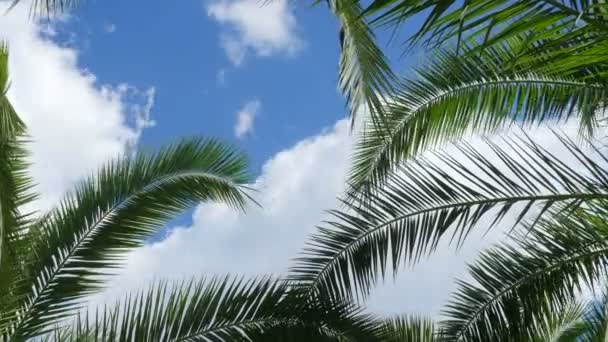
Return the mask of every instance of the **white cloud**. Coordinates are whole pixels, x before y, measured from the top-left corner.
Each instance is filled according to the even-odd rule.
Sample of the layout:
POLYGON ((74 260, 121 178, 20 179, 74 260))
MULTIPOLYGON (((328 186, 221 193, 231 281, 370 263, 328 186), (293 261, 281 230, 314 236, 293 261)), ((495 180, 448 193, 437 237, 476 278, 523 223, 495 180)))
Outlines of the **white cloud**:
MULTIPOLYGON (((342 193, 346 174, 350 163, 352 141, 348 120, 342 120, 332 128, 317 136, 309 138, 277 154, 266 162, 254 186, 258 191, 255 196, 263 208, 251 206, 246 213, 239 213, 217 204, 200 204, 193 213, 191 226, 173 228, 165 240, 134 251, 129 257, 127 266, 118 277, 113 280, 110 290, 96 298, 93 302, 100 302, 139 288, 155 279, 182 279, 186 277, 232 273, 250 275, 286 272, 307 238, 327 215, 324 210, 337 207, 336 196, 342 193)), ((500 229, 496 229, 482 239, 484 229, 477 229, 459 253, 442 243, 433 256, 419 264, 415 269, 402 271, 394 283, 389 280, 378 288, 367 303, 370 310, 381 314, 402 313, 437 314, 455 288, 454 279, 466 275, 466 263, 474 260, 480 249, 503 236, 500 229)), ((556 140, 547 129, 538 129, 531 133, 541 140, 542 145, 559 155, 556 140)), ((567 132, 576 132, 575 125, 568 125, 567 132)))
POLYGON ((143 129, 151 124, 149 116, 154 96, 154 89, 140 90, 126 84, 115 86, 101 85, 93 74, 80 68, 78 64, 78 53, 76 49, 63 47, 48 39, 49 26, 38 24, 32 20, 26 6, 19 6, 0 18, 0 39, 8 43, 10 56, 9 63, 11 84, 8 95, 16 110, 27 124, 32 141, 29 147, 32 153, 32 174, 38 184, 37 188, 43 195, 37 207, 47 208, 58 200, 68 188, 103 162, 125 152, 138 141, 143 129))
POLYGON ((234 129, 234 133, 236 137, 240 139, 244 137, 253 130, 254 121, 259 112, 262 103, 258 100, 254 100, 245 104, 243 108, 237 113, 237 120, 234 129))
POLYGON ((222 69, 218 70, 216 77, 217 84, 220 86, 227 86, 226 73, 227 72, 225 68, 220 68, 222 69))
POLYGON ((207 5, 207 15, 213 18, 222 26, 221 43, 230 61, 235 65, 241 65, 249 52, 253 52, 258 56, 268 56, 278 54, 294 55, 302 46, 302 40, 297 36, 296 19, 287 0, 281 0, 266 2, 255 0, 214 0, 207 5))
POLYGON ((115 24, 111 23, 107 23, 103 26, 103 30, 107 33, 113 33, 117 30, 117 26, 115 24))
POLYGON ((294 146, 276 154, 264 164, 261 176, 256 181, 253 188, 257 188, 256 199, 263 207, 252 206, 244 213, 234 211, 222 205, 212 204, 200 204, 192 215, 192 225, 185 227, 174 227, 164 241, 141 248, 130 255, 128 265, 112 283, 110 290, 96 299, 98 303, 102 298, 106 300, 126 291, 137 289, 154 279, 163 278, 178 279, 198 275, 234 273, 253 275, 286 272, 291 260, 304 245, 304 241, 326 215, 323 210, 334 207, 336 194, 342 191, 345 180, 345 171, 348 166, 351 136, 348 120, 342 120, 325 133, 301 141, 294 146))

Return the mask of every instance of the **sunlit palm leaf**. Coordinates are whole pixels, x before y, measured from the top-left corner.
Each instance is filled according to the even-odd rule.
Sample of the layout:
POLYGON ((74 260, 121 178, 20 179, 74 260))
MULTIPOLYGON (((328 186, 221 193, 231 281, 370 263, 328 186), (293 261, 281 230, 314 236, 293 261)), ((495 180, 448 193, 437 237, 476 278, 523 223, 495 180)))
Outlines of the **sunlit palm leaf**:
POLYGON ((361 15, 361 9, 357 1, 347 0, 328 0, 327 2, 340 23, 340 43, 341 51, 339 71, 339 87, 346 96, 351 110, 351 118, 354 123, 358 112, 368 108, 372 113, 372 119, 382 114, 382 107, 385 101, 384 97, 391 93, 395 80, 395 76, 391 70, 381 49, 376 45, 373 34, 366 22, 361 15))
POLYGON ((449 152, 442 152, 412 160, 396 172, 386 186, 364 202, 349 203, 346 210, 332 212, 335 219, 322 228, 311 238, 307 248, 292 271, 292 278, 309 285, 312 292, 316 291, 340 298, 365 297, 378 280, 391 270, 396 273, 402 263, 415 263, 421 257, 433 251, 441 239, 448 238, 460 246, 471 231, 484 217, 488 223, 482 229, 489 229, 508 215, 513 226, 532 210, 540 217, 558 203, 574 208, 585 202, 608 198, 608 157, 598 152, 597 162, 570 141, 562 141, 565 155, 556 156, 526 138, 505 139, 500 140, 501 147, 496 143, 488 142, 483 152, 479 150, 484 144, 474 148, 464 142, 449 152))
POLYGON ((57 335, 60 341, 97 341, 101 342, 160 341, 174 342, 181 341, 350 341, 350 334, 367 334, 363 340, 374 338, 375 326, 369 318, 348 307, 307 308, 290 296, 288 283, 270 279, 250 280, 222 278, 173 285, 162 283, 141 294, 129 297, 113 309, 80 320, 70 333, 58 330, 57 335))
MULTIPOLYGON (((501 336, 520 336, 525 341, 538 333, 538 327, 546 323, 547 318, 562 312, 579 293, 584 285, 591 287, 606 280, 608 260, 608 224, 605 219, 608 214, 608 201, 603 201, 588 207, 558 212, 551 218, 542 220, 533 227, 526 227, 513 235, 510 241, 484 252, 476 263, 469 268, 474 282, 460 282, 460 287, 444 312, 448 319, 442 323, 444 333, 453 341, 499 340, 501 336)), ((582 329, 573 326, 574 335, 582 329)))
POLYGON ((79 306, 82 297, 94 292, 104 285, 101 276, 111 273, 113 268, 120 266, 125 252, 140 245, 177 214, 200 201, 220 201, 237 208, 242 208, 248 197, 243 187, 248 181, 244 156, 214 140, 189 139, 164 148, 155 153, 138 153, 135 157, 120 159, 106 165, 96 175, 81 183, 52 211, 31 228, 32 234, 37 237, 33 249, 35 254, 28 263, 29 278, 33 288, 23 288, 26 298, 12 320, 3 326, 3 334, 19 339, 45 332, 46 328, 74 312, 79 306))
POLYGON ((548 317, 541 317, 534 325, 530 338, 530 342, 573 342, 580 341, 580 338, 588 331, 587 312, 588 306, 576 303, 569 303, 556 312, 550 313, 548 317))

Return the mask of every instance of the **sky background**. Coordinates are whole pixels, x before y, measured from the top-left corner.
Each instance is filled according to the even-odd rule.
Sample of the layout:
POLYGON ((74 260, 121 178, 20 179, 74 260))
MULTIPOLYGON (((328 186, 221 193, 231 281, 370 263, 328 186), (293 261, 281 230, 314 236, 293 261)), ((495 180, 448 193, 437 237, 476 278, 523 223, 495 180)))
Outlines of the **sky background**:
MULTIPOLYGON (((323 212, 336 206, 336 197, 342 193, 353 141, 343 99, 336 88, 338 56, 337 24, 324 4, 312 8, 307 1, 276 1, 264 7, 256 0, 111 1, 90 0, 53 22, 38 22, 30 18, 25 3, 0 18, 0 38, 8 42, 10 52, 11 86, 8 96, 28 125, 31 137, 32 173, 43 195, 35 209, 49 209, 74 183, 103 163, 134 148, 150 148, 187 136, 216 136, 238 146, 248 153, 261 208, 249 207, 246 213, 238 213, 218 204, 200 204, 165 227, 148 245, 128 255, 125 271, 110 280, 109 289, 93 299, 91 303, 106 302, 160 278, 180 279, 197 276, 231 273, 253 275, 284 273, 308 236, 327 214, 323 212)), ((401 272, 396 281, 389 280, 373 294, 368 304, 371 311, 385 315, 403 312, 436 315, 454 287, 454 279, 465 275, 466 260, 472 260, 482 246, 503 237, 497 230, 481 241, 478 233, 458 252, 441 244, 439 252, 414 269, 401 272)), ((388 51, 398 72, 425 61, 420 52, 399 58, 399 39, 388 51)), ((534 133, 549 149, 556 144, 546 129, 534 133)), ((390 33, 379 32, 384 47, 390 33)), ((414 21, 404 31, 412 30, 418 24, 414 21)))

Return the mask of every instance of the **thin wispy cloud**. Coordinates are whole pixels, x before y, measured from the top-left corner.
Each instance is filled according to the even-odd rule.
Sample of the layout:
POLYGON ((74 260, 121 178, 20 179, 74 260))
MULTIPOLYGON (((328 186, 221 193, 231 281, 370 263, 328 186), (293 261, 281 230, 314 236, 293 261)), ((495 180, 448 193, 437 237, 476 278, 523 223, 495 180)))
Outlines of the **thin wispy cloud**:
POLYGON ((220 68, 222 69, 218 70, 216 77, 217 84, 220 86, 225 86, 227 85, 226 74, 226 69, 224 68, 220 68))
POLYGON ((109 33, 113 33, 117 30, 117 26, 115 24, 111 23, 106 23, 103 27, 104 32, 109 33))
POLYGON ((234 127, 234 133, 237 138, 241 139, 248 135, 253 129, 256 116, 257 116, 261 106, 261 102, 257 99, 246 103, 242 109, 237 113, 237 119, 236 123, 234 127))

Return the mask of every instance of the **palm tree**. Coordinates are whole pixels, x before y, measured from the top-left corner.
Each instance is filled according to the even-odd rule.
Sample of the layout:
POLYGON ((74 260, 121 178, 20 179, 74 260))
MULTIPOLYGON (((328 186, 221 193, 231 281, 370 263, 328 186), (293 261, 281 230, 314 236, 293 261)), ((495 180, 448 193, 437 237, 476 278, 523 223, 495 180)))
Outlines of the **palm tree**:
POLYGON ((121 266, 126 253, 142 244, 172 218, 200 201, 217 201, 242 210, 249 200, 246 158, 234 149, 212 139, 187 138, 152 152, 141 152, 109 162, 70 191, 58 206, 46 213, 25 213, 21 210, 36 198, 33 185, 27 174, 26 129, 6 97, 8 82, 8 53, 3 47, 0 51, 0 199, 0 342, 21 341, 37 338, 59 341, 228 341, 253 339, 266 340, 374 340, 377 322, 354 305, 319 303, 298 296, 293 285, 285 281, 271 278, 245 279, 233 277, 193 280, 177 284, 163 282, 151 285, 149 290, 130 295, 113 308, 105 306, 94 314, 82 314, 87 297, 103 288, 105 279, 121 266))

